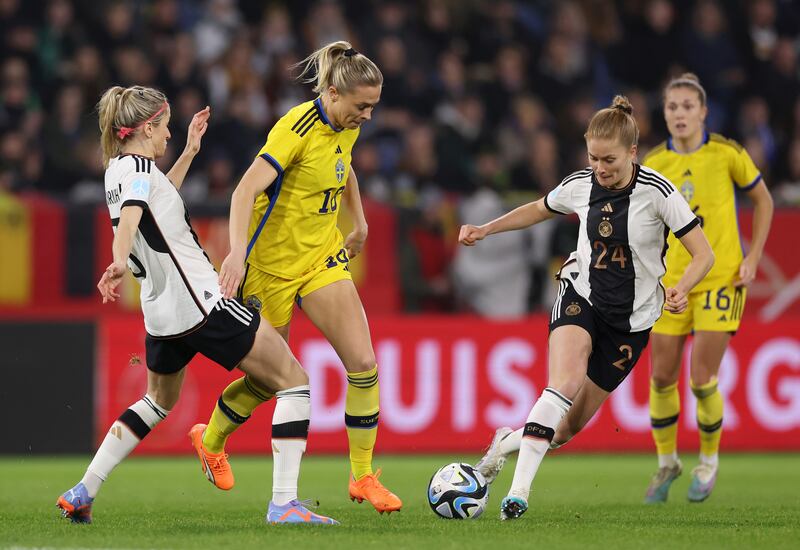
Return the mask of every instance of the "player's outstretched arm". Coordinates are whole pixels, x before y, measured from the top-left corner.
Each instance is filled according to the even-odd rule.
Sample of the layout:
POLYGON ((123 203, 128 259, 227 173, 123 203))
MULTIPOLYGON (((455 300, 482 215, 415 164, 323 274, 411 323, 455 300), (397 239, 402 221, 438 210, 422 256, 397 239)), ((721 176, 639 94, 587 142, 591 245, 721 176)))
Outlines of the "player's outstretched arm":
POLYGON ((679 239, 692 257, 690 262, 677 284, 673 287, 666 289, 665 309, 672 313, 682 313, 688 306, 688 293, 708 274, 714 263, 714 255, 711 247, 702 229, 697 225, 679 239))
POLYGON ((361 252, 368 234, 368 225, 364 213, 359 191, 357 178, 354 171, 351 167, 343 194, 343 199, 347 204, 348 209, 351 215, 353 223, 353 230, 345 237, 344 245, 349 258, 354 258, 361 252))
POLYGON ((263 192, 275 181, 278 176, 276 169, 267 161, 260 157, 255 159, 243 176, 232 195, 229 223, 230 252, 223 262, 220 270, 219 279, 221 292, 225 298, 231 298, 235 295, 244 275, 244 264, 247 252, 247 235, 253 207, 256 197, 263 192))
POLYGON ((459 242, 467 246, 472 246, 478 241, 492 234, 525 228, 555 216, 544 204, 544 199, 541 199, 521 206, 504 215, 481 226, 477 226, 466 224, 461 227, 459 235, 459 242))
POLYGON ((127 268, 127 260, 131 252, 135 235, 138 229, 139 223, 143 214, 143 209, 139 206, 126 206, 121 210, 119 224, 115 233, 112 246, 113 262, 105 270, 97 286, 103 298, 103 303, 116 301, 119 295, 116 290, 127 268))
POLYGON ((170 170, 166 175, 167 177, 177 189, 180 189, 190 166, 194 158, 201 148, 201 144, 202 138, 208 127, 208 120, 210 116, 210 107, 206 106, 205 108, 194 115, 189 125, 186 145, 183 152, 170 170))

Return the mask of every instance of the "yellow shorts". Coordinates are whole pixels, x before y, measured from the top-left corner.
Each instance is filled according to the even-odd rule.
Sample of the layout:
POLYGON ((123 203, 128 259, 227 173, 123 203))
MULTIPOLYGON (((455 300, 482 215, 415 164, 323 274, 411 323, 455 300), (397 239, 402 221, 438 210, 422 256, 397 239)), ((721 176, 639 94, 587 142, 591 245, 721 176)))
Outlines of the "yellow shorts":
POLYGON ((705 290, 690 293, 688 306, 686 311, 680 314, 675 314, 664 311, 652 329, 653 333, 669 335, 685 335, 695 331, 734 332, 738 330, 744 308, 746 293, 746 287, 737 288, 731 285, 714 290, 705 290))
POLYGON ((240 287, 240 297, 243 303, 260 311, 262 316, 274 327, 280 327, 286 325, 291 321, 294 304, 301 305, 302 298, 314 291, 340 280, 353 280, 349 268, 349 259, 344 248, 334 256, 329 257, 327 262, 318 266, 297 279, 285 279, 264 272, 250 264, 247 265, 244 281, 240 287))

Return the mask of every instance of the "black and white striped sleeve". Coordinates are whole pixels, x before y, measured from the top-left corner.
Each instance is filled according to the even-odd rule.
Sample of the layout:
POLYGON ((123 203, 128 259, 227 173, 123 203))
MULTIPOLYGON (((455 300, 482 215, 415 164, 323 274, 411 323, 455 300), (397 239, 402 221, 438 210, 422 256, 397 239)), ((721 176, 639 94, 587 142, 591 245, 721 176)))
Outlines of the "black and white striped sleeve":
POLYGON ((583 205, 577 204, 576 191, 581 182, 585 182, 591 177, 592 171, 590 167, 573 173, 568 176, 555 188, 544 197, 544 203, 546 208, 553 213, 564 215, 573 213, 583 205))
POLYGON ((661 202, 662 219, 669 229, 674 233, 677 238, 681 238, 700 223, 688 204, 680 193, 676 192, 672 192, 668 196, 663 198, 659 195, 657 199, 661 202))
POLYGON ((120 208, 124 208, 127 206, 139 206, 145 209, 149 207, 150 198, 152 187, 152 182, 153 160, 142 157, 132 156, 125 159, 129 165, 129 169, 122 179, 120 186, 121 204, 120 208))

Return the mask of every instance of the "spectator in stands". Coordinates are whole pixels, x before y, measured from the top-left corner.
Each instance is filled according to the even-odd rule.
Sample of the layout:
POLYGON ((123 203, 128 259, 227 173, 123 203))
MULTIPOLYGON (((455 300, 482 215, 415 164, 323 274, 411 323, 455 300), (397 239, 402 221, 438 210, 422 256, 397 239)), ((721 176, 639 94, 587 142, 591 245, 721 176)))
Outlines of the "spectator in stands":
MULTIPOLYGON (((691 14, 691 25, 682 39, 683 55, 689 68, 704 82, 710 98, 722 103, 725 108, 730 108, 735 97, 735 91, 744 82, 745 76, 742 63, 734 43, 725 14, 717 0, 698 0, 691 14)), ((716 109, 710 105, 712 112, 716 109)))
POLYGON ((44 83, 50 83, 63 76, 66 69, 66 61, 71 57, 78 46, 86 40, 82 27, 74 18, 72 3, 67 0, 49 0, 45 9, 45 22, 39 32, 37 48, 42 79, 44 83))
POLYGON ((203 18, 193 28, 198 60, 203 66, 216 62, 226 51, 230 43, 242 30, 243 22, 234 0, 207 0, 203 18))
POLYGON ((800 137, 795 137, 789 144, 786 156, 786 163, 784 175, 775 192, 776 200, 784 205, 800 206, 800 137))
MULTIPOLYGON (((524 232, 508 232, 494 237, 491 247, 458 247, 453 264, 453 284, 457 300, 464 309, 491 318, 502 319, 517 318, 526 315, 530 282, 528 259, 528 235, 524 232)), ((479 183, 477 190, 462 201, 459 207, 459 219, 485 223, 501 215, 507 211, 500 195, 493 186, 493 180, 497 175, 497 168, 490 156, 485 155, 478 163, 479 183)))
POLYGON ((527 143, 528 145, 527 152, 522 161, 512 168, 510 186, 513 190, 525 191, 540 196, 548 192, 560 183, 562 169, 559 157, 558 141, 551 131, 541 130, 531 136, 527 143))
POLYGON ((80 86, 84 97, 89 101, 93 101, 99 97, 109 81, 108 69, 104 64, 97 46, 87 43, 78 47, 69 63, 69 69, 67 73, 67 77, 70 82, 80 86))
POLYGON ((97 46, 108 55, 118 48, 140 44, 140 39, 134 31, 135 17, 132 4, 124 0, 113 0, 106 4, 102 24, 97 30, 97 46))
POLYGON ((56 120, 45 126, 43 133, 44 148, 46 155, 46 169, 48 176, 44 184, 43 190, 51 191, 62 196, 69 192, 71 185, 81 178, 83 166, 76 152, 79 144, 87 133, 94 131, 95 127, 85 114, 88 110, 80 87, 76 85, 69 85, 61 88, 56 98, 55 116, 56 120))
POLYGON ((400 269, 404 311, 413 313, 426 312, 446 312, 453 310, 453 298, 449 272, 453 253, 453 236, 447 233, 446 222, 449 211, 444 195, 440 190, 430 187, 420 193, 419 207, 400 215, 400 227, 398 243, 400 269))

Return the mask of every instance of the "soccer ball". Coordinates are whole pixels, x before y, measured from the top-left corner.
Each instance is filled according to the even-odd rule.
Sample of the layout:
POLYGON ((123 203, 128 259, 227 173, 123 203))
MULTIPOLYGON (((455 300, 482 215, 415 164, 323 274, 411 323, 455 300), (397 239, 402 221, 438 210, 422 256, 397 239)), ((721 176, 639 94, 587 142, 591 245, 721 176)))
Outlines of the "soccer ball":
POLYGON ((428 489, 428 501, 432 510, 440 517, 447 519, 474 519, 480 516, 486 507, 489 491, 488 485, 482 474, 470 465, 463 463, 451 463, 441 468, 432 476, 428 489))

